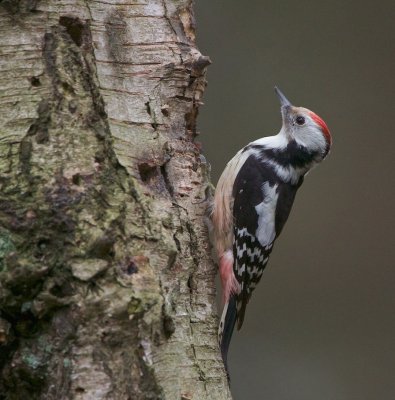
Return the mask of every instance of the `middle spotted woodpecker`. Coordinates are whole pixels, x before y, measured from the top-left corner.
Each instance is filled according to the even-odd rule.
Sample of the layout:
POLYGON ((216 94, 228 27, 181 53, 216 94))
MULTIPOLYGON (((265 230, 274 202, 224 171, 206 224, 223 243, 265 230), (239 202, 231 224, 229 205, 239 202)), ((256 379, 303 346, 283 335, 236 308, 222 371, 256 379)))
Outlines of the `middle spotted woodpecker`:
POLYGON ((293 106, 276 86, 275 91, 281 102, 282 128, 277 135, 259 139, 247 145, 235 155, 227 165, 219 180, 215 193, 212 211, 212 219, 214 246, 218 259, 223 292, 224 306, 219 328, 219 341, 223 360, 227 371, 227 354, 235 323, 239 330, 243 323, 246 307, 267 263, 275 241, 281 232, 288 217, 297 191, 301 185, 307 172, 326 157, 331 147, 331 135, 325 122, 313 112, 305 108, 293 106))

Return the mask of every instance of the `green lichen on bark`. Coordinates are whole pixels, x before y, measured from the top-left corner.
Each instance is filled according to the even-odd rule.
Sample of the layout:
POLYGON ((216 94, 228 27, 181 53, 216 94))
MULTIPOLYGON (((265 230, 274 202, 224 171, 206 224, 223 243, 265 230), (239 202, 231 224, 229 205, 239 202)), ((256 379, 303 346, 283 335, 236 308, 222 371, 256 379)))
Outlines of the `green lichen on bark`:
POLYGON ((13 252, 15 250, 15 246, 11 236, 9 232, 5 230, 0 228, 0 272, 3 268, 3 264, 4 265, 3 261, 5 257, 7 257, 9 253, 13 252))

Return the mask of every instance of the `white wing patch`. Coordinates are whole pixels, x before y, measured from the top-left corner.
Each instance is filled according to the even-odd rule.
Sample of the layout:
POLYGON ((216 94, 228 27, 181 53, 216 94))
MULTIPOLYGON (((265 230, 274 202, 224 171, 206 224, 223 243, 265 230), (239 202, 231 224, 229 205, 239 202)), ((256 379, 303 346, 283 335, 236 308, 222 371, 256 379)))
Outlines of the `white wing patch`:
POLYGON ((276 236, 275 227, 275 213, 278 196, 276 192, 278 185, 270 186, 269 182, 265 182, 262 187, 263 195, 263 201, 254 207, 258 215, 258 226, 255 235, 262 247, 269 246, 274 240, 276 236))

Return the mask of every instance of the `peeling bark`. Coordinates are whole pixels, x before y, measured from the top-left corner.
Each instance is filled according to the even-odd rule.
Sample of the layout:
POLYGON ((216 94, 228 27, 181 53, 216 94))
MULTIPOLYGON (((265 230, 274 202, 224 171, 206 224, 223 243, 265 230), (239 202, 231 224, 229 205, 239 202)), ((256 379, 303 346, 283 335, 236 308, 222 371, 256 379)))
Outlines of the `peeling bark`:
POLYGON ((196 141, 196 119, 205 83, 205 70, 210 61, 196 50, 192 2, 187 0, 108 1, 68 0, 2 0, 0 4, 0 281, 0 399, 231 399, 216 340, 215 269, 211 261, 203 219, 209 187, 208 167, 196 141))

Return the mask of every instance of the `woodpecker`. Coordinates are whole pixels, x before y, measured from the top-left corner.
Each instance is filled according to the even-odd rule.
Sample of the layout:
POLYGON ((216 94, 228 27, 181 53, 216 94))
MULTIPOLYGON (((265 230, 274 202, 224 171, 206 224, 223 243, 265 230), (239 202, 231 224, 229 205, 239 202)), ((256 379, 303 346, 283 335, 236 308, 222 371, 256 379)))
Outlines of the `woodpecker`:
POLYGON ((277 135, 262 138, 250 143, 242 149, 229 161, 218 182, 213 201, 211 218, 215 252, 218 258, 223 295, 224 307, 219 327, 219 343, 225 367, 228 373, 227 358, 228 350, 235 324, 239 330, 242 326, 247 305, 256 286, 260 280, 273 248, 274 242, 280 234, 289 215, 297 191, 309 170, 319 163, 328 155, 332 141, 330 132, 325 122, 315 113, 305 108, 293 106, 280 90, 275 86, 275 91, 281 103, 282 127, 277 135))

